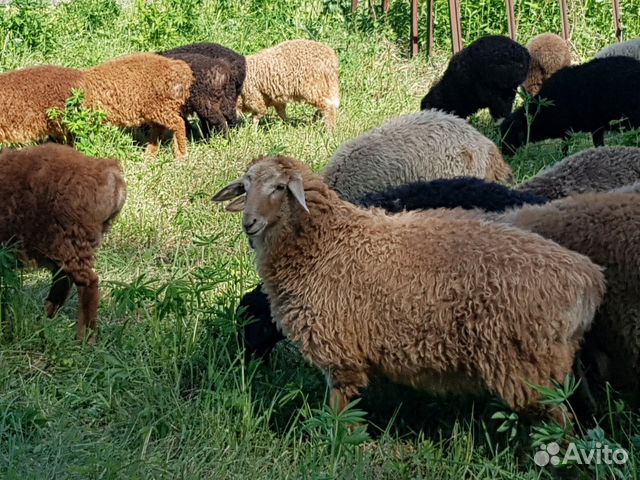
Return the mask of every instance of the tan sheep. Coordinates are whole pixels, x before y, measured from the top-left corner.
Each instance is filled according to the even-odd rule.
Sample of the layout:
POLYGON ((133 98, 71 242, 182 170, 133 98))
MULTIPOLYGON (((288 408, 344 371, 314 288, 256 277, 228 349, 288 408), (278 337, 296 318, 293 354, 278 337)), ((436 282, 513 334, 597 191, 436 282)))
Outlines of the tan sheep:
POLYGON ((255 125, 265 115, 269 107, 274 107, 281 118, 286 121, 286 105, 291 102, 306 102, 317 108, 319 113, 323 115, 326 125, 330 131, 335 131, 337 110, 340 103, 339 76, 339 62, 336 54, 330 47, 318 42, 300 39, 288 41, 246 57, 247 67, 246 77, 238 103, 238 107, 242 112, 251 113, 255 125))
POLYGON ((531 95, 536 95, 540 90, 544 82, 557 71, 563 68, 571 65, 571 51, 568 43, 561 37, 555 34, 549 33, 543 33, 535 37, 528 43, 527 48, 531 57, 531 62, 527 78, 523 84, 524 89, 531 95))
POLYGON ((107 121, 121 127, 135 127, 147 124, 152 125, 151 142, 146 152, 152 155, 157 154, 160 139, 165 128, 174 134, 173 145, 174 154, 177 159, 183 159, 187 153, 187 140, 185 123, 182 117, 182 110, 189 99, 191 86, 194 80, 191 68, 184 61, 171 59, 155 54, 142 53, 129 55, 111 60, 84 71, 81 87, 85 92, 85 107, 103 110, 107 115, 107 121))
POLYGON ((467 212, 442 209, 390 215, 379 209, 362 209, 340 199, 306 164, 284 157, 269 157, 252 162, 244 176, 225 187, 213 197, 215 202, 236 198, 226 209, 243 212, 243 227, 255 251, 258 270, 271 304, 272 315, 285 335, 299 347, 303 355, 326 373, 334 403, 343 406, 369 384, 371 375, 379 372, 394 381, 438 392, 493 392, 519 412, 535 408, 539 395, 526 382, 547 386, 571 372, 575 353, 605 293, 602 271, 586 257, 524 230, 479 219, 467 212))
POLYGON ((1 94, 0 99, 0 143, 9 144, 20 144, 32 141, 42 140, 47 137, 60 141, 64 140, 65 135, 56 122, 48 119, 47 110, 51 108, 63 109, 65 102, 71 93, 71 89, 78 84, 82 75, 81 70, 48 65, 44 65, 16 70, 0 75, 1 94))

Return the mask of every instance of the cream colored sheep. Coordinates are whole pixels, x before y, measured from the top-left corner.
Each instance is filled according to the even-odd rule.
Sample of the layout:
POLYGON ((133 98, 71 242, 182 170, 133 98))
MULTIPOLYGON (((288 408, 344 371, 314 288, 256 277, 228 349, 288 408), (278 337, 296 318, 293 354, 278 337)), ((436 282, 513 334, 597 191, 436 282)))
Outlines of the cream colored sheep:
POLYGON ((318 42, 307 40, 290 40, 246 57, 247 67, 246 77, 237 107, 243 112, 252 113, 255 125, 265 115, 269 107, 274 107, 281 118, 286 121, 286 105, 291 102, 306 102, 317 108, 319 113, 323 115, 326 125, 330 131, 335 131, 337 110, 340 103, 339 74, 339 62, 336 54, 330 47, 318 42))

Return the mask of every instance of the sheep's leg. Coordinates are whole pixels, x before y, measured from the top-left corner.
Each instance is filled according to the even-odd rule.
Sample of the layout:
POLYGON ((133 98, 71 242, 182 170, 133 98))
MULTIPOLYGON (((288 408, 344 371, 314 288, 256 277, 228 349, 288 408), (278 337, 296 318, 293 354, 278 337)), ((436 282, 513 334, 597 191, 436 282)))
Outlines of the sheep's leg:
POLYGON ((173 140, 173 149, 175 160, 184 160, 187 154, 187 139, 185 122, 180 115, 174 115, 161 124, 166 128, 173 132, 174 137, 173 140))
POLYGON ((154 157, 157 156, 161 139, 164 133, 165 128, 157 124, 152 124, 151 129, 149 140, 149 145, 147 146, 146 153, 150 156, 154 157))
POLYGON ((95 273, 91 272, 93 276, 86 285, 77 284, 79 296, 80 310, 80 316, 77 328, 76 338, 82 341, 85 339, 87 326, 91 331, 88 343, 95 344, 96 340, 97 326, 97 313, 99 302, 98 277, 95 273))
POLYGON ((286 122, 288 120, 286 111, 286 107, 287 107, 286 103, 276 102, 274 102, 273 105, 278 115, 282 120, 286 122))
POLYGON ((593 143, 595 147, 599 147, 604 146, 604 137, 605 129, 601 128, 592 133, 592 137, 593 143))
POLYGON ((369 377, 367 372, 363 371, 359 368, 348 368, 342 365, 340 367, 330 368, 327 374, 327 379, 331 389, 330 396, 330 402, 331 406, 338 409, 337 411, 342 411, 348 404, 351 399, 358 396, 361 390, 365 388, 369 383, 369 377))
POLYGON ((63 306, 67 299, 73 283, 71 277, 57 266, 51 268, 52 278, 52 283, 45 304, 45 310, 48 318, 52 318, 59 310, 63 306))

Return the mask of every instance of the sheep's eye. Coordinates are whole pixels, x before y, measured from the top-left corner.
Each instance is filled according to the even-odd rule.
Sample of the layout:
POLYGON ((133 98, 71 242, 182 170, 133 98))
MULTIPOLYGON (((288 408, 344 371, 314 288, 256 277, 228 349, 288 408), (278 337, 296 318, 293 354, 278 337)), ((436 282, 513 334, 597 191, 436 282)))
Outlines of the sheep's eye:
POLYGON ((274 191, 283 191, 285 189, 285 185, 284 184, 280 184, 275 187, 274 191))

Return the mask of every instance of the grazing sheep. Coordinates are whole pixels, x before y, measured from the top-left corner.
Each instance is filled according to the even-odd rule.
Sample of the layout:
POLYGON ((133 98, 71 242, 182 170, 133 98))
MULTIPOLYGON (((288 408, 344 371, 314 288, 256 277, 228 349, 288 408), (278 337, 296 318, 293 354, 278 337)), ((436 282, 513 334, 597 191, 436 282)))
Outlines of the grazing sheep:
POLYGON ((49 120, 47 116, 47 110, 51 108, 63 109, 65 102, 70 95, 72 89, 79 81, 82 74, 80 70, 53 66, 37 66, 0 74, 0 85, 2 85, 2 95, 0 95, 0 143, 9 144, 19 144, 42 139, 48 137, 60 141, 64 140, 65 132, 61 131, 57 122, 49 120))
POLYGON ((500 184, 488 182, 474 177, 460 177, 451 179, 440 179, 427 182, 416 182, 396 187, 380 192, 367 194, 353 203, 365 207, 377 207, 382 208, 391 213, 396 213, 407 210, 446 208, 480 209, 493 212, 500 212, 507 208, 520 206, 524 204, 538 204, 547 203, 547 199, 534 194, 512 190, 500 184))
POLYGON ((182 112, 189 99, 191 86, 194 80, 191 68, 183 61, 170 59, 159 55, 143 53, 129 55, 111 60, 84 71, 81 86, 85 93, 85 106, 104 111, 107 115, 107 121, 121 127, 135 127, 146 124, 152 125, 151 142, 147 150, 150 155, 157 154, 160 139, 165 129, 174 133, 173 146, 175 159, 183 159, 187 153, 187 138, 182 112))
POLYGON ((517 188, 520 192, 535 194, 550 199, 556 199, 579 193, 594 192, 611 190, 640 180, 640 148, 634 147, 600 147, 585 150, 567 157, 551 167, 528 180, 517 188))
POLYGON ((5 150, 0 155, 0 178, 6 179, 0 185, 0 244, 18 242, 21 260, 25 263, 34 263, 51 271, 52 283, 46 304, 47 317, 53 317, 63 305, 73 283, 79 290, 80 315, 77 327, 77 338, 84 339, 87 327, 91 329, 90 343, 94 343, 97 327, 97 310, 99 301, 98 276, 94 271, 95 255, 104 235, 124 205, 126 197, 126 185, 120 165, 114 160, 100 160, 86 156, 68 146, 47 143, 43 145, 19 150, 5 150))
POLYGON ((491 181, 508 182, 512 180, 511 168, 504 161, 497 146, 467 122, 459 117, 436 110, 426 110, 420 112, 391 119, 379 127, 351 140, 339 147, 324 171, 325 182, 343 199, 353 201, 367 193, 376 192, 415 181, 466 175, 479 177, 491 181))
POLYGON ((444 209, 428 212, 411 212, 389 215, 379 209, 364 210, 342 200, 303 163, 281 156, 253 161, 244 176, 228 185, 213 197, 215 202, 237 198, 226 208, 231 211, 243 210, 243 227, 255 250, 257 267, 271 304, 272 315, 287 337, 299 347, 304 357, 324 371, 332 390, 332 404, 342 407, 368 385, 371 374, 380 373, 394 381, 439 392, 493 392, 518 412, 535 408, 539 396, 526 382, 547 386, 571 371, 574 355, 605 290, 602 271, 588 259, 539 236, 515 228, 472 218, 469 213, 444 209))
POLYGON ((526 48, 506 36, 487 36, 479 39, 453 56, 443 76, 421 101, 420 109, 440 109, 464 118, 487 106, 494 120, 500 120, 507 116, 511 111, 517 88, 527 77, 531 58, 526 48))
POLYGON ((317 108, 319 113, 323 115, 327 128, 331 131, 335 131, 337 110, 340 103, 339 76, 339 62, 336 54, 330 47, 318 42, 307 40, 290 40, 247 57, 247 74, 238 105, 241 111, 253 114, 254 125, 258 123, 269 107, 273 106, 280 117, 285 121, 287 103, 304 101, 317 108))
MULTIPOLYGON (((246 62, 245 57, 230 49, 216 43, 194 43, 162 52, 160 54, 171 58, 182 59, 190 63, 188 58, 180 58, 184 55, 203 55, 214 59, 214 63, 207 68, 202 66, 202 62, 197 62, 196 66, 190 64, 194 70, 195 84, 191 90, 201 90, 198 94, 199 102, 206 101, 207 90, 211 81, 210 75, 206 75, 207 71, 220 69, 226 72, 228 64, 231 70, 231 80, 234 87, 233 91, 227 90, 221 98, 222 111, 228 126, 233 128, 238 125, 237 112, 237 100, 242 90, 246 75, 246 62)), ((198 109, 194 109, 202 121, 204 137, 208 137, 211 129, 210 122, 215 127, 219 121, 206 122, 207 115, 198 113, 198 109)), ((219 98, 218 90, 213 86, 215 97, 219 98)))
POLYGON ((623 56, 632 58, 636 60, 640 61, 640 38, 639 38, 613 44, 606 47, 596 54, 594 58, 605 58, 615 56, 623 56))
MULTIPOLYGON (((441 179, 428 182, 417 182, 389 189, 382 192, 367 194, 353 202, 357 205, 367 207, 378 207, 392 213, 408 210, 461 207, 465 209, 480 209, 491 212, 503 212, 506 208, 530 204, 546 203, 546 199, 536 195, 515 191, 501 185, 484 181, 473 177, 461 177, 450 179, 441 179)), ((245 326, 241 334, 241 338, 248 358, 252 356, 266 360, 276 344, 285 338, 273 322, 267 295, 261 291, 261 283, 255 289, 243 296, 239 306, 246 308, 245 315, 256 320, 245 326)))
MULTIPOLYGON (((595 147, 604 145, 604 132, 612 128, 610 122, 626 119, 622 124, 628 127, 640 127, 640 96, 637 92, 640 81, 640 62, 626 57, 612 57, 603 59, 597 59, 581 65, 563 68, 550 77, 543 85, 538 95, 533 97, 534 105, 529 105, 530 113, 535 114, 531 124, 529 141, 533 142, 553 138, 568 138, 571 131, 591 133, 595 147), (546 106, 538 104, 541 98, 554 103, 546 106)), ((511 114, 500 126, 504 147, 514 151, 527 142, 527 121, 524 105, 511 114)))
POLYGON ((565 247, 588 256, 592 261, 605 268, 607 291, 602 304, 598 310, 591 331, 587 334, 582 358, 587 376, 591 384, 603 385, 603 381, 610 381, 615 388, 638 395, 640 384, 638 374, 640 370, 640 196, 636 193, 602 192, 578 195, 554 201, 545 205, 528 205, 497 216, 499 220, 536 233, 553 240, 565 247))
POLYGON ((539 92, 542 85, 550 76, 560 69, 571 65, 571 51, 568 43, 561 37, 555 34, 549 33, 543 33, 533 38, 527 45, 527 49, 531 57, 531 62, 527 78, 523 84, 524 89, 531 95, 535 95, 539 92))
POLYGON ((194 82, 190 90, 190 96, 183 109, 183 120, 188 124, 188 116, 195 113, 201 121, 202 130, 205 138, 209 137, 212 129, 222 133, 226 136, 228 132, 228 127, 235 127, 238 123, 236 106, 238 97, 234 76, 234 71, 230 62, 223 58, 215 58, 199 54, 185 53, 162 53, 165 57, 183 61, 189 65, 194 75, 194 82))

